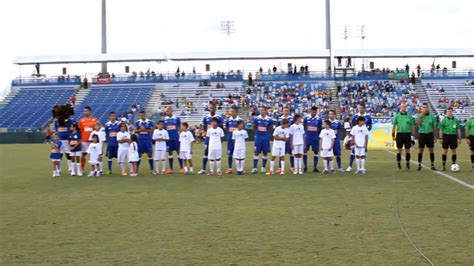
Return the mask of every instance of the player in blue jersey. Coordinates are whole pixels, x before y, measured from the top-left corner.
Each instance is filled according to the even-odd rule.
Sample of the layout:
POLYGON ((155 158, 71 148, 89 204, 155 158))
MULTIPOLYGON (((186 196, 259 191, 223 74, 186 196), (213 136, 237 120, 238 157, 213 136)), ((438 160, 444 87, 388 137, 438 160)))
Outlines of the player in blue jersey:
POLYGON ((253 126, 255 133, 254 157, 253 164, 253 168, 251 172, 252 174, 256 174, 258 172, 257 169, 259 157, 260 154, 263 154, 262 161, 262 165, 261 172, 266 173, 267 154, 270 152, 270 139, 272 128, 273 130, 274 123, 273 119, 267 115, 267 107, 261 107, 259 116, 254 117, 253 122, 253 126))
POLYGON ((313 106, 309 111, 309 114, 304 118, 303 123, 305 130, 305 135, 306 135, 304 152, 303 156, 304 170, 306 173, 307 169, 308 152, 311 148, 314 154, 313 157, 313 172, 320 172, 317 168, 318 160, 319 145, 320 141, 319 136, 322 126, 322 120, 317 114, 317 107, 313 106))
POLYGON ((105 174, 109 174, 108 175, 112 173, 112 168, 113 158, 117 158, 118 154, 118 149, 117 134, 120 130, 119 129, 120 122, 117 119, 115 112, 110 112, 109 115, 109 120, 105 125, 105 130, 107 146, 106 155, 108 159, 108 172, 105 174))
MULTIPOLYGON (((370 115, 371 114, 366 113, 366 109, 365 105, 361 104, 360 106, 359 104, 359 111, 358 113, 353 115, 351 121, 351 125, 352 127, 356 125, 357 125, 357 119, 360 117, 364 117, 365 119, 365 124, 368 130, 370 131, 372 128, 372 119, 370 115)), ((353 152, 351 152, 349 164, 349 166, 346 170, 346 172, 351 172, 352 170, 352 166, 355 159, 355 153, 353 152)))
POLYGON ((168 131, 169 136, 169 140, 167 143, 167 149, 169 157, 168 158, 170 166, 166 173, 169 174, 173 174, 174 170, 173 161, 174 163, 173 155, 173 151, 175 151, 178 157, 178 160, 181 171, 183 171, 183 161, 179 157, 180 148, 179 135, 179 131, 181 124, 180 118, 173 115, 173 111, 171 107, 167 107, 165 110, 164 124, 164 128, 168 131))
MULTIPOLYGON (((202 121, 203 126, 206 133, 209 126, 210 128, 212 119, 214 118, 218 119, 218 127, 223 127, 223 120, 221 116, 216 115, 216 111, 215 107, 210 107, 209 110, 209 114, 204 117, 202 121)), ((197 173, 200 174, 205 174, 206 172, 207 164, 208 160, 208 156, 209 146, 208 148, 209 143, 209 139, 210 138, 206 137, 204 143, 204 155, 202 161, 202 169, 197 173)))
MULTIPOLYGON (((289 127, 294 123, 294 119, 291 115, 290 117, 290 111, 289 107, 284 107, 282 110, 282 116, 280 116, 277 122, 277 126, 281 126, 281 121, 282 123, 283 119, 287 119, 289 123, 288 122, 288 127, 289 127)), ((289 141, 286 142, 285 153, 290 155, 290 162, 291 172, 295 171, 294 170, 294 157, 291 149, 291 145, 289 141)), ((281 169, 279 168, 276 172, 276 173, 280 173, 281 169)))
POLYGON ((137 172, 140 165, 142 155, 147 153, 151 173, 154 174, 153 148, 152 137, 155 126, 153 122, 146 118, 146 111, 140 111, 139 114, 140 119, 135 122, 135 132, 138 136, 138 152, 140 159, 137 164, 137 172))
POLYGON ((234 140, 232 139, 234 130, 237 130, 237 126, 239 122, 240 121, 244 121, 238 116, 237 111, 237 109, 233 107, 229 109, 230 115, 226 120, 225 123, 225 127, 227 138, 227 148, 228 164, 228 168, 225 173, 228 174, 232 174, 232 165, 234 149, 234 140))
POLYGON ((71 172, 73 167, 74 167, 73 163, 71 160, 70 152, 69 139, 70 134, 71 130, 70 129, 72 124, 74 124, 74 120, 70 118, 63 120, 56 120, 54 124, 55 128, 55 132, 58 134, 59 140, 61 143, 61 150, 60 148, 61 158, 64 153, 67 160, 68 170, 69 174, 71 172))
POLYGON ((340 134, 343 127, 342 123, 338 120, 336 118, 336 112, 333 110, 329 110, 328 115, 329 121, 331 122, 330 127, 330 128, 334 130, 336 137, 333 149, 333 153, 336 158, 337 165, 338 169, 339 172, 343 172, 342 165, 342 159, 341 161, 342 152, 340 140, 340 134))

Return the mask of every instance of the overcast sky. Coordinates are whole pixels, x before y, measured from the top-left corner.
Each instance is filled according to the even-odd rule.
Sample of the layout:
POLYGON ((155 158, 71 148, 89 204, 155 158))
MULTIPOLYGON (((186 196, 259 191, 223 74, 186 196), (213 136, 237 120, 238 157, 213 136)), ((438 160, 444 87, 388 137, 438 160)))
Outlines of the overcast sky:
MULTIPOLYGON (((211 51, 274 50, 298 50, 325 49, 324 0, 265 1, 245 0, 236 1, 186 0, 175 1, 139 0, 108 0, 108 49, 109 53, 211 51), (220 32, 220 20, 235 20, 237 32, 229 39, 220 32)), ((332 0, 332 28, 333 44, 335 48, 361 48, 359 28, 365 24, 367 29, 367 37, 364 48, 474 48, 473 0, 399 0, 395 1, 375 0, 332 0), (350 39, 344 44, 343 31, 345 24, 349 27, 350 39)), ((19 67, 12 64, 14 57, 27 55, 92 54, 100 52, 100 12, 101 0, 12 0, 0 2, 0 35, 2 39, 0 54, 0 90, 4 90, 14 76, 28 76, 34 71, 34 66, 19 67)), ((285 65, 286 62, 235 62, 231 68, 257 69, 261 65, 265 68, 272 64, 285 65)), ((132 70, 151 68, 159 71, 174 70, 177 65, 171 63, 163 64, 151 63, 139 65, 131 64, 132 70)), ((68 73, 96 73, 99 69, 98 65, 81 65, 68 66, 68 73)), ((393 60, 376 60, 376 67, 391 66, 401 66, 408 62, 414 66, 419 60, 393 60)), ((458 68, 474 68, 473 59, 458 60, 458 68)), ((62 65, 42 67, 42 71, 52 74, 60 73, 62 65)), ((313 62, 300 61, 296 64, 309 63, 312 70, 323 67, 323 61, 313 62)), ((190 70, 194 65, 199 70, 203 69, 205 63, 193 62, 181 67, 190 70)), ((227 63, 220 62, 211 64, 212 71, 229 67, 227 63)), ((112 65, 110 71, 123 72, 124 65, 112 65)), ((439 63, 448 66, 450 59, 439 59, 439 63)), ((428 67, 431 60, 420 60, 424 67, 428 67)))

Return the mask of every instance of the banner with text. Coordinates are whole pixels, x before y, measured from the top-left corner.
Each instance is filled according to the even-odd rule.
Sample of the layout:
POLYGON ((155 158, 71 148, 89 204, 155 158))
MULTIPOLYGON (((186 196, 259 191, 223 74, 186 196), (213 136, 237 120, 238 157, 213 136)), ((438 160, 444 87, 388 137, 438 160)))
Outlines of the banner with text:
POLYGON ((369 149, 386 149, 384 150, 394 149, 395 146, 391 136, 392 124, 391 125, 392 119, 390 118, 373 118, 372 121, 373 122, 369 137, 369 143, 368 145, 369 149))

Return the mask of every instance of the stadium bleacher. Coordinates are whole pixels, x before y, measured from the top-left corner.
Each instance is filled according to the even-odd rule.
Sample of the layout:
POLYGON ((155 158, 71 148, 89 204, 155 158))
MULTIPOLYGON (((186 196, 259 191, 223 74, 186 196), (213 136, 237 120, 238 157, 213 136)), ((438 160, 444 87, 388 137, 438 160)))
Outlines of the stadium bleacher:
POLYGON ((147 104, 154 90, 155 86, 154 84, 148 84, 144 85, 136 84, 128 84, 126 85, 100 85, 92 86, 88 94, 75 108, 75 119, 81 117, 83 108, 86 106, 90 106, 92 108, 93 114, 96 117, 103 123, 108 121, 109 112, 113 111, 120 117, 130 110, 132 104, 135 103, 143 107, 147 104))
POLYGON ((447 107, 454 107, 455 115, 462 120, 468 119, 471 115, 474 109, 473 105, 474 97, 474 87, 471 83, 467 84, 463 79, 441 79, 437 80, 426 80, 422 82, 427 95, 433 107, 438 114, 443 114, 447 107))
POLYGON ((0 122, 0 128, 5 128, 9 131, 36 131, 44 127, 51 118, 51 111, 53 106, 57 104, 64 104, 69 102, 69 99, 76 91, 75 87, 71 86, 66 87, 62 86, 50 86, 48 87, 26 87, 14 88, 13 90, 18 90, 13 98, 0 109, 0 117, 2 118, 0 122))

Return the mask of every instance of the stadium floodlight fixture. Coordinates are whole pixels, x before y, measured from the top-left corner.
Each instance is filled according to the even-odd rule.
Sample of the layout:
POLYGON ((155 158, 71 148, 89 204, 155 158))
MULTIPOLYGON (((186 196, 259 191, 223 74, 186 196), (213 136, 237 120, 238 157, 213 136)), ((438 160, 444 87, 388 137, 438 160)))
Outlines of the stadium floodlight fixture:
POLYGON ((236 31, 235 25, 235 21, 231 20, 224 20, 226 21, 221 21, 221 32, 227 35, 228 36, 235 33, 236 31))

